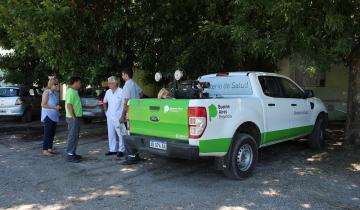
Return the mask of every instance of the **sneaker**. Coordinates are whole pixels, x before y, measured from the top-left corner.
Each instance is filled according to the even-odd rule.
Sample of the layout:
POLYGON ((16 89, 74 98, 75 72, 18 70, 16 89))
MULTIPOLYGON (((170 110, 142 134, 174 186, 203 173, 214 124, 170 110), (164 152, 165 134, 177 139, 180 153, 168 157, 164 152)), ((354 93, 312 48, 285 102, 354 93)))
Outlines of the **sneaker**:
POLYGON ((124 156, 124 153, 122 152, 117 152, 117 157, 120 158, 124 156))
POLYGON ((129 157, 129 155, 123 163, 122 161, 122 165, 131 165, 136 164, 140 161, 140 157, 137 155, 134 157, 129 157))
POLYGON ((68 155, 67 158, 67 162, 70 162, 77 163, 81 162, 81 160, 75 157, 77 156, 73 155, 68 155))
POLYGON ((109 152, 111 151, 107 152, 106 151, 105 156, 116 155, 118 153, 116 152, 109 152))

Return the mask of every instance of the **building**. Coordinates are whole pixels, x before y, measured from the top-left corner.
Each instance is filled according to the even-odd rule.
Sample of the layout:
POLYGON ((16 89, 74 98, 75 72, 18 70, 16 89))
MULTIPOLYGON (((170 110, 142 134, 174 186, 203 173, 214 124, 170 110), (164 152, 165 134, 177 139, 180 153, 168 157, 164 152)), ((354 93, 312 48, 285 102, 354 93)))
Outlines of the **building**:
POLYGON ((329 120, 346 120, 347 105, 348 75, 348 70, 345 66, 340 64, 331 66, 329 70, 323 71, 318 70, 311 66, 311 63, 304 62, 298 57, 282 60, 278 65, 280 70, 279 73, 288 76, 296 82, 305 89, 309 89, 314 91, 315 96, 321 99, 325 104, 329 112, 329 120))

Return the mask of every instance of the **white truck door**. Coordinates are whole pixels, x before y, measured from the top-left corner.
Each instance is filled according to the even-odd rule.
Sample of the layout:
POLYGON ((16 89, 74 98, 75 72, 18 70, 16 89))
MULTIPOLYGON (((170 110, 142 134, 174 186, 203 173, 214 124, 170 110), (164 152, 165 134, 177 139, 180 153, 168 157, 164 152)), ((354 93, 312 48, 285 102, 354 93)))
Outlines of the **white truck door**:
POLYGON ((289 107, 290 109, 290 128, 292 128, 292 137, 298 136, 305 135, 308 130, 311 130, 310 122, 311 116, 311 106, 309 101, 304 97, 304 93, 294 82, 290 80, 285 78, 279 77, 279 83, 282 89, 284 94, 290 101, 289 107))
POLYGON ((265 127, 265 131, 262 140, 261 144, 270 144, 275 141, 277 141, 288 138, 288 134, 286 131, 290 125, 290 117, 289 119, 290 111, 290 100, 286 98, 283 98, 282 90, 277 80, 277 77, 269 76, 259 76, 259 81, 263 91, 264 96, 263 99, 264 107, 265 127))

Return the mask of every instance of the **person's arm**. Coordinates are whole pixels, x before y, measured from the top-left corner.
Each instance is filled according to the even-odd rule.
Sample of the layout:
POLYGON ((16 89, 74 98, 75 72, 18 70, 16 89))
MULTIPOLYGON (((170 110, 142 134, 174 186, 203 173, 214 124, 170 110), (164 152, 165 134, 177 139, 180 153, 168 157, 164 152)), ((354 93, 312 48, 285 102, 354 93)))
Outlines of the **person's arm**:
POLYGON ((123 106, 123 110, 120 120, 121 124, 122 123, 127 121, 127 115, 128 109, 128 105, 127 105, 129 100, 130 99, 126 98, 125 97, 123 106))
POLYGON ((67 106, 67 109, 72 119, 76 119, 74 118, 76 117, 74 112, 73 105, 69 103, 65 106, 67 106))
POLYGON ((109 103, 105 102, 104 101, 103 106, 105 113, 108 111, 108 104, 109 103))
POLYGON ((68 92, 66 95, 66 99, 65 101, 67 110, 72 119, 75 119, 76 117, 75 112, 73 106, 74 100, 75 102, 74 97, 74 93, 72 92, 68 92))
POLYGON ((42 96, 42 100, 41 105, 42 108, 51 109, 60 110, 61 107, 59 105, 55 106, 52 106, 48 105, 49 96, 48 93, 49 95, 48 91, 45 91, 42 96))
POLYGON ((106 92, 104 97, 103 100, 103 106, 105 113, 108 111, 108 105, 107 92, 106 92))

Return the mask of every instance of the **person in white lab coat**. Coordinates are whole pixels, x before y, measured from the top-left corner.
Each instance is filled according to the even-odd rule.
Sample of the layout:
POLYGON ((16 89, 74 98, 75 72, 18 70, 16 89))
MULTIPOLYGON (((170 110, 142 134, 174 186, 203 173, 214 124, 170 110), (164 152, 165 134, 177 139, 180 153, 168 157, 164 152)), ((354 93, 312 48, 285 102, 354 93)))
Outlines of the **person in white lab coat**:
POLYGON ((119 121, 122 116, 124 104, 122 96, 122 89, 118 85, 118 79, 114 76, 108 77, 108 82, 109 90, 107 90, 104 99, 104 109, 106 113, 107 121, 108 133, 109 147, 109 151, 105 154, 106 156, 113 155, 117 155, 117 157, 123 157, 125 150, 124 141, 120 131, 120 123, 119 121), (119 145, 116 149, 117 141, 117 137, 119 141, 119 145))

